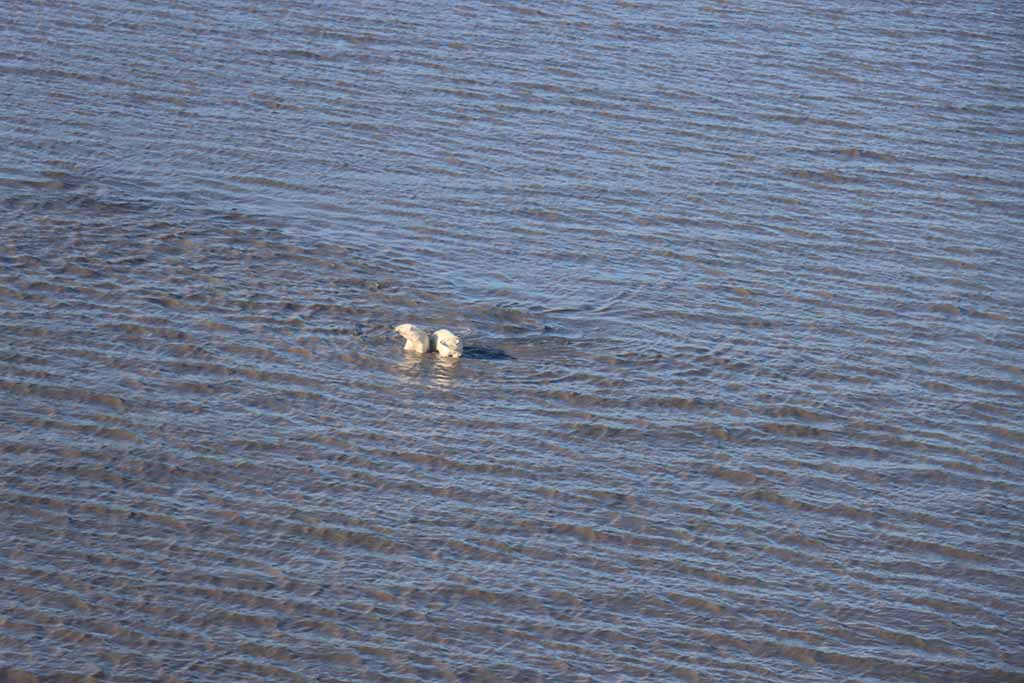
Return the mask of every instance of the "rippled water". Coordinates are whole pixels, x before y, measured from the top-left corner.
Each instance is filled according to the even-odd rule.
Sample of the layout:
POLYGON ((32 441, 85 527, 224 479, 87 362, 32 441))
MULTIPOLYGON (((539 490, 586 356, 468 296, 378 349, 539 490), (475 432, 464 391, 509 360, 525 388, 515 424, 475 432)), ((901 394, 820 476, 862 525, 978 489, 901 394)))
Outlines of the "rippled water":
POLYGON ((407 681, 1009 681, 1024 678, 1024 81, 1024 13, 1018 3, 525 3, 12 2, 0 13, 0 681, 402 680, 407 681), (456 330, 468 346, 460 361, 405 356, 391 326, 404 321, 456 330))

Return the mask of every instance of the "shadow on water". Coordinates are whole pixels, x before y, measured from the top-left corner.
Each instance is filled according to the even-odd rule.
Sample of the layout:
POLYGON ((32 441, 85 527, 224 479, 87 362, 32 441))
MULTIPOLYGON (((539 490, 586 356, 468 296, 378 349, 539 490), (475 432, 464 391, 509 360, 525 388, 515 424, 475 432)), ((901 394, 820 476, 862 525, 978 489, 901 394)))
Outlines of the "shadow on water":
POLYGON ((503 350, 498 348, 472 345, 465 345, 463 351, 463 358, 469 359, 488 360, 498 361, 515 360, 515 358, 503 350))

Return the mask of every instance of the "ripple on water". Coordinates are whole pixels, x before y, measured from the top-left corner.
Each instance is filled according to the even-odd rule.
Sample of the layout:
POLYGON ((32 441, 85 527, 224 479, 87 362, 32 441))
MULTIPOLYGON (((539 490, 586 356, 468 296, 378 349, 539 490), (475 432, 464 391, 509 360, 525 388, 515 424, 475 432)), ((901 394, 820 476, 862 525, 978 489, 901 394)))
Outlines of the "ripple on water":
POLYGON ((1022 397, 1020 169, 1012 9, 981 4, 840 9, 781 2, 756 10, 738 4, 533 8, 339 9, 294 2, 287 10, 186 2, 162 9, 113 1, 105 6, 8 14, 0 143, 18 161, 0 165, 0 569, 0 680, 532 680, 1001 681, 1024 677, 1020 643, 1022 397), (462 360, 406 355, 391 329, 403 320, 455 331, 467 341, 462 360))

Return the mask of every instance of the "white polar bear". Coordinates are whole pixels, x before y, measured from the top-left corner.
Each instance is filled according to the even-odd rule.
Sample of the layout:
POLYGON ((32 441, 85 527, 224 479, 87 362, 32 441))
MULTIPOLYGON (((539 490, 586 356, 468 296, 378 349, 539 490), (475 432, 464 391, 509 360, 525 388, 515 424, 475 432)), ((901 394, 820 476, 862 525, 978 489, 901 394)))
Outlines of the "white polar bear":
POLYGON ((463 352, 463 345, 461 339, 450 331, 446 329, 439 329, 431 335, 431 344, 433 349, 435 349, 440 357, 445 357, 460 358, 463 352))
POLYGON ((400 334, 406 341, 404 350, 422 354, 435 351, 442 357, 460 358, 463 352, 463 345, 460 338, 447 329, 441 329, 429 335, 422 329, 412 324, 407 323, 395 326, 394 331, 400 334))
POLYGON ((409 323, 396 326, 393 330, 406 339, 404 350, 422 354, 431 351, 431 340, 428 334, 420 328, 409 323))

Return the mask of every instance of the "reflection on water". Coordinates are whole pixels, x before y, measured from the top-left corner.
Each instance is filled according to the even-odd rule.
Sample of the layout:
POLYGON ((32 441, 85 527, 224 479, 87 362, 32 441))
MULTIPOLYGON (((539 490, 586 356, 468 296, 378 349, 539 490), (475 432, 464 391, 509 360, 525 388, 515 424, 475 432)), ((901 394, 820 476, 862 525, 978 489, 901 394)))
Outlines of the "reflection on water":
POLYGON ((6 10, 0 61, 0 445, 0 681, 400 680, 405 681, 1005 681, 1023 679, 1022 553, 1024 366, 1024 181, 1019 114, 1021 19, 1007 3, 907 3, 849 8, 827 3, 490 4, 329 6, 180 1, 164 7, 115 1, 6 10), (387 323, 404 319, 456 330, 467 344, 461 360, 407 354, 387 323))
POLYGON ((450 389, 454 387, 458 378, 460 363, 461 359, 446 357, 438 357, 433 359, 432 374, 432 385, 438 388, 446 389, 450 389))
POLYGON ((409 352, 403 352, 401 356, 397 358, 396 368, 399 375, 407 382, 411 384, 428 384, 434 388, 445 389, 453 388, 456 384, 461 359, 446 357, 441 357, 434 353, 424 354, 409 352))
POLYGON ((432 357, 421 354, 412 352, 405 352, 398 358, 397 369, 400 375, 407 381, 411 383, 419 383, 423 375, 423 369, 430 361, 432 357))

